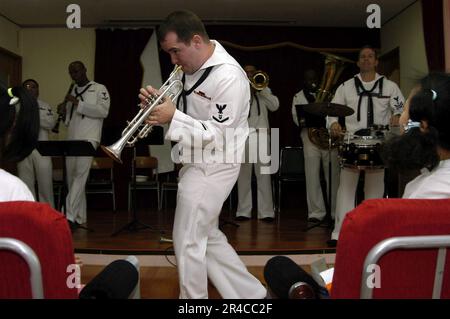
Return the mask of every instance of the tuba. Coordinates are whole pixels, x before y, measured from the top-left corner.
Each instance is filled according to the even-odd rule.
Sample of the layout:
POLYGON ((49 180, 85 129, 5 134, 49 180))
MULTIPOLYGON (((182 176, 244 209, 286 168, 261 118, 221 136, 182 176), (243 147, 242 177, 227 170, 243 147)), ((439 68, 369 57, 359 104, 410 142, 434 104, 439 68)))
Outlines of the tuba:
POLYGON ((151 131, 153 125, 145 124, 144 123, 155 107, 163 102, 165 97, 169 98, 174 102, 182 91, 183 89, 183 83, 179 80, 173 80, 173 79, 182 66, 176 66, 169 77, 159 90, 161 92, 160 95, 149 97, 139 105, 140 109, 136 116, 129 122, 127 122, 127 127, 122 132, 121 138, 116 142, 109 146, 101 146, 102 150, 109 156, 117 162, 122 163, 121 156, 121 152, 125 146, 132 147, 136 142, 139 139, 145 138, 151 131))
POLYGON ((253 88, 258 91, 260 91, 267 87, 269 83, 269 78, 268 74, 263 71, 259 70, 260 71, 256 71, 253 76, 249 78, 250 83, 253 88))
MULTIPOLYGON (((331 102, 334 95, 334 89, 337 82, 348 63, 354 63, 354 62, 346 58, 328 53, 322 52, 320 53, 325 56, 325 68, 320 87, 318 89, 316 95, 315 103, 331 102)), ((311 142, 322 149, 329 149, 329 133, 326 128, 320 127, 322 128, 308 128, 308 136, 311 142)), ((331 145, 333 148, 337 146, 339 138, 332 138, 331 145)))

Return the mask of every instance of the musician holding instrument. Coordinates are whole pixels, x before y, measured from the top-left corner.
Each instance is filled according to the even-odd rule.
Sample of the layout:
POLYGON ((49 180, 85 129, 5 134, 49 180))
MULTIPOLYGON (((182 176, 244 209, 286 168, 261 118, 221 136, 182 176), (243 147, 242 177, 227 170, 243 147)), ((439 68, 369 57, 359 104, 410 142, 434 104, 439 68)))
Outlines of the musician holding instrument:
MULTIPOLYGON (((52 162, 50 157, 42 156, 35 148, 32 153, 17 165, 18 173, 19 178, 27 185, 36 200, 41 202, 45 202, 54 207, 53 181, 52 178, 53 175, 52 162), (38 194, 36 194, 35 187, 37 181, 38 194)), ((38 137, 39 141, 47 141, 49 136, 49 132, 55 124, 56 118, 49 104, 39 99, 39 85, 35 79, 27 79, 22 85, 37 102, 39 107, 40 128, 38 137)))
MULTIPOLYGON (((371 127, 377 126, 398 125, 399 117, 403 110, 404 98, 398 86, 393 82, 376 72, 378 61, 377 53, 375 49, 369 46, 365 46, 360 50, 357 64, 360 70, 359 74, 339 86, 333 99, 333 103, 346 105, 354 110, 353 114, 345 118, 346 136, 359 135, 368 135, 360 132, 369 132, 371 127)), ((347 213, 355 207, 355 199, 358 182, 361 170, 365 172, 364 199, 375 198, 382 198, 384 193, 384 168, 365 168, 367 169, 343 167, 340 173, 340 181, 337 196, 335 227, 329 242, 329 246, 335 246, 337 241, 342 223, 347 213)), ((343 130, 336 117, 328 117, 327 122, 332 136, 339 136, 343 135, 343 130)))
POLYGON ((279 99, 273 94, 268 86, 269 78, 267 74, 262 71, 258 71, 256 67, 252 65, 245 65, 244 69, 250 81, 251 89, 250 110, 248 116, 248 122, 250 130, 248 138, 246 142, 246 154, 244 162, 242 163, 237 183, 238 191, 238 204, 236 216, 236 220, 243 221, 251 218, 252 208, 252 191, 251 186, 253 168, 255 174, 257 186, 257 213, 258 219, 271 223, 274 219, 274 213, 271 180, 271 175, 261 173, 261 167, 271 163, 262 163, 259 148, 260 139, 266 139, 267 143, 267 148, 261 152, 266 155, 270 155, 270 138, 268 112, 273 112, 279 109, 279 99))
MULTIPOLYGON (((248 80, 244 71, 234 58, 230 56, 219 42, 210 40, 202 22, 194 13, 187 11, 177 11, 170 14, 160 25, 157 34, 162 49, 170 55, 172 63, 181 66, 183 72, 178 72, 177 77, 183 81, 183 90, 176 104, 170 98, 155 106, 146 122, 151 125, 170 123, 166 138, 178 143, 184 155, 189 149, 198 148, 205 151, 200 161, 190 161, 183 157, 183 166, 180 171, 177 199, 173 231, 173 239, 180 285, 180 298, 208 298, 208 279, 211 281, 223 298, 265 298, 266 290, 257 278, 250 274, 243 263, 218 227, 219 216, 224 202, 230 193, 238 177, 241 159, 248 132, 247 118, 249 109, 250 91, 248 80), (219 160, 219 155, 231 150, 236 158, 232 161, 219 160)), ((153 95, 159 94, 155 88, 149 86, 141 89, 140 99, 144 103, 153 95)))
MULTIPOLYGON (((328 148, 328 141, 322 145, 310 134, 312 129, 325 128, 326 124, 326 117, 312 114, 304 111, 302 106, 316 102, 316 93, 319 88, 318 76, 315 70, 309 69, 304 72, 304 81, 303 89, 294 96, 292 104, 292 113, 295 124, 301 128, 301 137, 303 148, 305 168, 308 215, 308 222, 317 223, 321 221, 326 215, 326 208, 320 181, 320 168, 322 164, 327 185, 329 185, 329 163, 331 155, 331 171, 332 175, 331 180, 332 185, 331 192, 331 199, 332 205, 330 218, 334 219, 335 212, 336 196, 339 180, 339 173, 336 147, 331 152, 328 148)), ((330 187, 327 186, 327 192, 330 187)))
MULTIPOLYGON (((88 80, 86 73, 86 68, 83 63, 79 61, 71 62, 68 69, 71 78, 75 84, 70 93, 66 96, 65 101, 58 106, 58 113, 65 117, 64 124, 68 126, 67 140, 85 140, 90 142, 96 150, 99 145, 102 131, 103 121, 108 115, 110 104, 110 100, 108 90, 104 85, 88 80)), ((68 192, 66 200, 66 216, 70 224, 84 224, 87 220, 85 187, 93 158, 89 156, 84 156, 80 157, 66 157, 68 192)))

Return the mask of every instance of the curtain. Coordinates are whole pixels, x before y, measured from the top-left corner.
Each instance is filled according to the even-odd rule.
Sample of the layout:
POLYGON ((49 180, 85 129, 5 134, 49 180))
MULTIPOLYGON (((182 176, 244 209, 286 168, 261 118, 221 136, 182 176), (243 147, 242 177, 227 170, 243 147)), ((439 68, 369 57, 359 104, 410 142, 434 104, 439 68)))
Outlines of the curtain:
POLYGON ((422 8, 423 24, 425 43, 428 65, 430 71, 443 71, 445 68, 444 39, 443 16, 443 0, 422 0, 422 8))
MULTIPOLYGON (((153 32, 153 29, 137 29, 133 30, 111 29, 96 29, 95 75, 95 81, 105 85, 110 93, 111 101, 110 109, 108 117, 104 120, 101 145, 109 145, 115 142, 120 138, 122 130, 125 128, 127 120, 131 120, 138 112, 138 94, 141 86, 143 73, 140 58, 143 51, 153 32)), ((116 194, 118 202, 118 207, 126 207, 127 193, 127 184, 120 181, 128 181, 131 174, 131 161, 132 155, 130 149, 125 149, 122 154, 123 165, 117 165, 114 171, 116 183, 116 194)))
POLYGON ((444 12, 443 11, 444 30, 445 60, 446 72, 450 72, 450 0, 443 0, 444 12))

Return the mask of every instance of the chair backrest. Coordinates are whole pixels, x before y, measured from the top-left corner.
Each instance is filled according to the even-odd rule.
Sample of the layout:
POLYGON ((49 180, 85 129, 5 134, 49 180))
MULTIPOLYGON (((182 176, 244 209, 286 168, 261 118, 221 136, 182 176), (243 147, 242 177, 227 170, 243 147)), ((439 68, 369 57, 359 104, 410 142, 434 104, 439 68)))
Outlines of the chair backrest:
POLYGON ((158 161, 156 157, 150 156, 137 156, 136 158, 135 165, 137 171, 146 175, 149 174, 150 178, 153 178, 153 174, 157 175, 158 161))
POLYGON ((114 166, 114 162, 111 158, 107 157, 94 157, 91 165, 91 169, 112 169, 114 166))
POLYGON ((108 181, 112 185, 114 181, 114 176, 113 172, 114 166, 114 162, 111 158, 107 157, 94 157, 91 164, 91 168, 88 183, 98 181, 108 181))
MULTIPOLYGON (((78 298, 77 288, 68 288, 68 277, 74 273, 67 272, 68 266, 75 264, 71 233, 64 215, 51 208, 48 204, 33 202, 0 202, 0 238, 12 238, 24 242, 34 251, 40 261, 42 274, 44 293, 44 298, 78 298)), ((0 298, 32 298, 29 268, 24 260, 16 254, 10 251, 2 250, 0 254, 0 298)))
POLYGON ((304 177, 305 173, 304 162, 303 147, 298 147, 286 146, 281 149, 280 158, 280 168, 278 173, 280 178, 287 177, 300 178, 304 177))
MULTIPOLYGON (((431 298, 433 294, 438 253, 438 249, 429 250, 421 249, 396 250, 387 253, 381 257, 377 265, 364 269, 363 265, 366 257, 371 249, 376 245, 386 239, 394 237, 439 236, 450 234, 450 199, 372 199, 366 201, 347 214, 342 227, 338 241, 332 290, 332 298, 359 298, 361 286, 363 271, 375 271, 369 284, 374 285, 373 298, 431 298)), ((450 298, 450 258, 444 261, 442 291, 441 298, 450 298)))

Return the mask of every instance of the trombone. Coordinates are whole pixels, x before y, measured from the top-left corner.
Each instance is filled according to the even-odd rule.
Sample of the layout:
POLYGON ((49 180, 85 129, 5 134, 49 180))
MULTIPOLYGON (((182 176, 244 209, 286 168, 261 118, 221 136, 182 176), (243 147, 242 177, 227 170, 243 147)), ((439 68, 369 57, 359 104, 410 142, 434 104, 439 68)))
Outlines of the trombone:
POLYGON ((269 77, 267 73, 263 71, 259 70, 255 72, 249 79, 251 85, 255 90, 260 91, 264 89, 268 86, 269 82, 269 77))
POLYGON ((171 81, 177 73, 182 67, 176 65, 169 77, 159 90, 161 94, 149 97, 143 102, 139 104, 140 110, 132 120, 128 122, 126 127, 122 132, 121 138, 113 144, 109 146, 101 146, 102 150, 109 156, 116 161, 122 164, 121 153, 125 146, 132 147, 138 139, 144 138, 151 132, 153 125, 147 124, 143 124, 155 107, 163 102, 163 98, 166 96, 174 102, 182 91, 183 89, 183 83, 179 80, 171 81))

